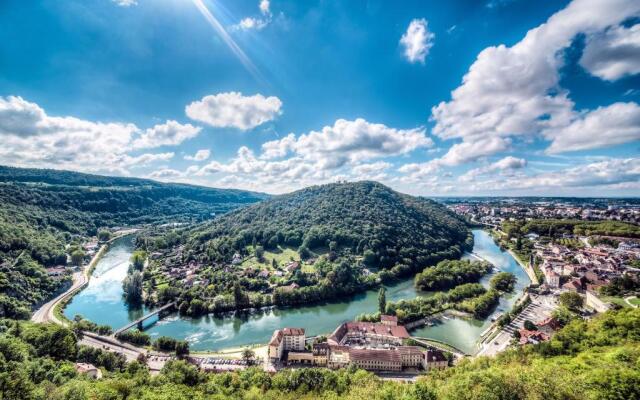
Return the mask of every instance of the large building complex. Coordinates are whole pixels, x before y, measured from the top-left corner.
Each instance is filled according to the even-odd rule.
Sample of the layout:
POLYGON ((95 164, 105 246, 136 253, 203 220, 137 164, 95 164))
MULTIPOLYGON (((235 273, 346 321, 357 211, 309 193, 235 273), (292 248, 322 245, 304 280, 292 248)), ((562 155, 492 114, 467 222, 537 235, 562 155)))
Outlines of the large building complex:
POLYGON ((296 328, 287 328, 275 331, 269 345, 269 357, 272 362, 282 361, 288 365, 309 365, 325 367, 335 369, 353 365, 363 369, 379 372, 399 372, 405 369, 419 369, 428 370, 444 368, 448 366, 449 361, 445 354, 439 350, 431 349, 427 350, 421 347, 405 345, 406 340, 410 337, 405 327, 397 324, 397 318, 393 316, 382 316, 380 323, 364 322, 347 322, 338 326, 325 342, 315 343, 311 346, 311 350, 306 350, 304 344, 304 330, 296 328))

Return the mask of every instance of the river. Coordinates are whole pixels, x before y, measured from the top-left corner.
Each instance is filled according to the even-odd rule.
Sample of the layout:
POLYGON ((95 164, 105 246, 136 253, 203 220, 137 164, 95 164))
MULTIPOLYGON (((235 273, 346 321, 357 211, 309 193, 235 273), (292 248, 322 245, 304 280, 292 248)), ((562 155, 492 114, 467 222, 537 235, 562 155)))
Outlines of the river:
MULTIPOLYGON (((150 326, 146 331, 153 337, 165 335, 190 341, 191 350, 200 351, 221 349, 268 342, 274 330, 283 327, 305 327, 308 336, 331 333, 340 323, 352 320, 359 314, 375 312, 377 308, 377 291, 369 291, 337 303, 324 304, 292 309, 272 309, 240 316, 187 318, 176 315, 170 316, 150 326)), ((106 254, 98 263, 88 286, 73 298, 64 311, 68 319, 78 314, 99 324, 106 324, 118 328, 138 318, 148 311, 144 308, 131 309, 122 299, 122 281, 126 275, 130 256, 133 250, 133 237, 125 237, 114 242, 106 254)), ((482 321, 471 319, 448 318, 433 326, 420 328, 412 331, 412 335, 437 339, 451 344, 469 353, 475 353, 478 336, 491 324, 489 319, 482 321)), ((501 312, 510 309, 517 297, 530 282, 528 276, 509 254, 500 250, 488 233, 481 230, 473 230, 475 242, 473 252, 490 261, 500 270, 514 273, 518 279, 515 293, 502 298, 496 312, 501 312)), ((414 287, 412 278, 387 286, 387 301, 415 298, 429 293, 418 293, 414 287)), ((487 276, 480 282, 487 285, 491 276, 487 276)))

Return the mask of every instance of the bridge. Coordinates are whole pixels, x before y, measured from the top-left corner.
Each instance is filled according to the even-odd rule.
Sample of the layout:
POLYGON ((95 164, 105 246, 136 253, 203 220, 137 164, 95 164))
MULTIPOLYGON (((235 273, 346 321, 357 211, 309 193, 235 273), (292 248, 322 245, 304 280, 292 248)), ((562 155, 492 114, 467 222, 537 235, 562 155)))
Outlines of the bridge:
POLYGON ((454 356, 461 358, 469 355, 461 350, 449 344, 436 339, 416 337, 412 336, 411 339, 418 343, 428 347, 432 347, 442 351, 448 352, 454 354, 454 356))
POLYGON ((143 330, 143 322, 147 320, 156 315, 158 315, 159 320, 164 316, 164 312, 176 306, 176 302, 172 302, 165 305, 153 311, 134 321, 133 321, 126 325, 114 331, 113 335, 115 336, 136 326, 137 326, 139 330, 143 330))

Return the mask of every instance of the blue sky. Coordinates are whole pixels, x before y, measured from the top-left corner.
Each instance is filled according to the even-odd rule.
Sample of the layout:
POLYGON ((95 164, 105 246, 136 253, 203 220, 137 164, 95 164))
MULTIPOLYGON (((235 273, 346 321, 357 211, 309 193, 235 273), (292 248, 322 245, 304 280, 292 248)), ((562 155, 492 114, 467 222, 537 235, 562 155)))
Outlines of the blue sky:
POLYGON ((510 0, 432 2, 253 0, 105 0, 32 1, 4 0, 0 5, 0 113, 0 164, 54 168, 281 193, 313 184, 344 180, 375 179, 407 193, 426 195, 640 195, 640 3, 632 0, 589 0, 533 2, 510 0))

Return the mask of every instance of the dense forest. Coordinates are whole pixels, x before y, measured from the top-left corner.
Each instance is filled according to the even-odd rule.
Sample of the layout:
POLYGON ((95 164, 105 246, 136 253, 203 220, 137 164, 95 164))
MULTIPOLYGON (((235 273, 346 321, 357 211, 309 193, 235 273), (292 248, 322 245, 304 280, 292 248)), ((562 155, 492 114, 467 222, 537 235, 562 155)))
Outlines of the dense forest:
POLYGON ((240 206, 262 200, 264 195, 233 190, 224 190, 176 184, 166 184, 147 180, 131 178, 104 177, 64 171, 25 169, 0 166, 0 317, 25 318, 33 305, 42 302, 67 283, 68 279, 56 280, 48 277, 43 267, 66 265, 67 257, 65 246, 84 237, 96 235, 99 228, 151 223, 199 221, 240 206))
POLYGON ((187 244, 188 248, 204 252, 205 260, 211 262, 230 262, 234 252, 246 253, 246 246, 257 244, 266 249, 272 249, 279 245, 296 247, 303 257, 306 251, 330 246, 334 241, 336 250, 364 257, 364 263, 369 266, 390 269, 403 265, 414 270, 421 269, 435 261, 460 255, 463 248, 472 246, 472 237, 464 222, 443 206, 433 201, 401 194, 375 181, 331 184, 311 187, 285 195, 274 197, 262 202, 227 214, 189 233, 187 244))
POLYGON ((267 200, 229 213, 193 229, 174 230, 163 235, 143 237, 138 241, 150 254, 159 250, 174 255, 168 263, 153 263, 145 275, 150 300, 169 301, 178 298, 182 310, 191 315, 270 305, 287 306, 335 299, 374 287, 382 282, 413 274, 444 259, 455 259, 472 246, 473 238, 465 223, 443 206, 433 201, 401 194, 377 182, 355 182, 315 186, 267 200), (208 283, 191 289, 168 281, 169 268, 183 268, 193 262, 202 266, 196 271, 198 281, 208 283), (292 272, 283 269, 283 265, 292 260, 302 261, 305 266, 292 272), (269 273, 282 271, 281 277, 260 278, 256 276, 260 269, 269 273), (255 268, 232 261, 239 256, 244 260, 256 260, 255 268), (277 261, 277 254, 291 254, 291 259, 277 261), (265 253, 274 258, 265 263, 265 253))
POLYGON ((483 261, 459 260, 444 260, 416 275, 415 280, 416 287, 422 290, 426 290, 431 291, 451 288, 463 283, 477 282, 486 274, 490 272, 493 267, 490 263, 483 261))
POLYGON ((184 361, 169 361, 158 376, 151 376, 143 360, 126 364, 120 355, 80 346, 72 330, 52 325, 35 325, 26 322, 0 321, 0 391, 4 400, 111 400, 263 399, 292 400, 331 399, 476 400, 493 399, 534 400, 547 399, 630 400, 640 398, 640 308, 606 312, 587 322, 575 317, 548 342, 509 350, 493 358, 466 359, 456 366, 442 371, 434 371, 412 384, 383 380, 368 372, 349 368, 336 371, 313 368, 285 370, 272 375, 257 368, 232 373, 206 374, 184 361), (72 366, 74 361, 90 362, 102 368, 105 375, 103 379, 96 381, 77 374, 72 366))

